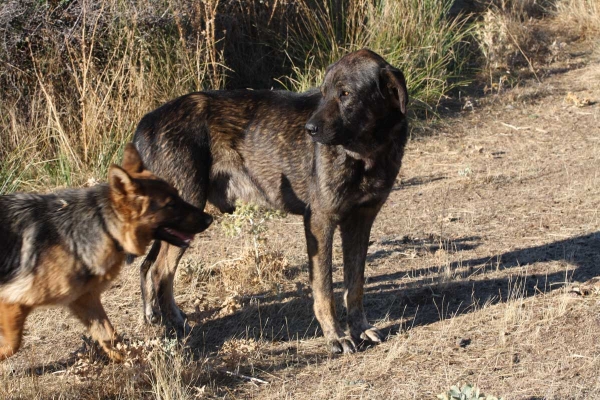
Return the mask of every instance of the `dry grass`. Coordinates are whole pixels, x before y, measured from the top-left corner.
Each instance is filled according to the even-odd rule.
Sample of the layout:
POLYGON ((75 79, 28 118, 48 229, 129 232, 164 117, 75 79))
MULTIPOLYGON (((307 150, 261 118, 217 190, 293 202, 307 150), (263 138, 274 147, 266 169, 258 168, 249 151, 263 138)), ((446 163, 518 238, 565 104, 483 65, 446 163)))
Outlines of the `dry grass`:
POLYGON ((109 164, 119 159, 122 149, 143 113, 168 99, 191 90, 222 86, 224 78, 221 53, 216 48, 214 20, 216 11, 213 2, 206 2, 190 10, 180 8, 176 2, 166 2, 148 9, 145 2, 124 3, 112 0, 90 1, 54 3, 7 2, 0 10, 5 40, 3 50, 6 60, 2 65, 0 84, 7 94, 0 106, 1 164, 2 193, 17 188, 28 189, 59 185, 79 185, 90 179, 102 180, 109 164), (30 20, 40 20, 36 29, 29 28, 30 20), (179 15, 189 15, 184 22, 179 15), (68 29, 60 23, 67 23, 68 29))
POLYGON ((457 83, 448 81, 460 71, 462 62, 458 52, 468 33, 463 20, 445 20, 444 15, 451 1, 427 2, 423 8, 416 2, 349 0, 331 2, 327 0, 248 2, 233 0, 142 2, 124 2, 115 0, 27 1, 11 0, 0 5, 0 32, 4 38, 0 51, 0 87, 6 95, 0 105, 0 193, 68 185, 81 185, 91 179, 102 180, 109 164, 120 158, 123 144, 128 140, 142 115, 165 101, 191 91, 229 87, 272 87, 284 82, 299 90, 318 84, 326 66, 349 50, 369 46, 406 71, 412 96, 421 105, 434 104, 457 83))
POLYGON ((561 23, 567 26, 571 26, 578 30, 583 37, 595 37, 600 30, 600 3, 596 0, 561 0, 557 1, 556 10, 556 18, 561 21, 561 23))
POLYGON ((562 0, 548 1, 526 0, 513 1, 509 0, 485 1, 486 7, 481 13, 480 21, 476 23, 474 33, 483 61, 485 78, 487 85, 486 91, 498 91, 517 86, 522 79, 535 78, 539 83, 548 72, 548 67, 557 61, 568 59, 566 47, 568 42, 593 36, 599 31, 598 26, 600 3, 596 0, 584 0, 578 1, 562 0))

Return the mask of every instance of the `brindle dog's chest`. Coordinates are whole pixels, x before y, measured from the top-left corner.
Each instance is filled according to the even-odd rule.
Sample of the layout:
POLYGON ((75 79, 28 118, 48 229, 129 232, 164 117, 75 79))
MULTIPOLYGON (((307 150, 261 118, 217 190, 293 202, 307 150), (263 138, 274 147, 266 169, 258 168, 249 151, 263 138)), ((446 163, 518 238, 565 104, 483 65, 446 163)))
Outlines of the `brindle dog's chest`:
POLYGON ((400 167, 399 158, 390 152, 389 157, 383 157, 370 165, 361 160, 357 160, 347 157, 343 163, 335 162, 323 168, 318 178, 312 186, 312 199, 318 203, 322 209, 326 205, 329 212, 341 215, 356 207, 368 207, 382 204, 387 197, 394 183, 400 167))

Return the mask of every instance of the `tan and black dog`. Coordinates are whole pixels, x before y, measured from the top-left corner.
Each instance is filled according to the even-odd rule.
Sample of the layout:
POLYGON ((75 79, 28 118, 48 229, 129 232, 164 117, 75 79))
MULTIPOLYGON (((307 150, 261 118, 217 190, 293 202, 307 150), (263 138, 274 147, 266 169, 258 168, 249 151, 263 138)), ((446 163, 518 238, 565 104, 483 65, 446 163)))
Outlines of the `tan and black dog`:
POLYGON ((77 318, 81 320, 111 359, 119 361, 123 356, 112 346, 117 337, 101 303, 101 294, 117 276, 127 255, 142 255, 152 240, 159 239, 181 248, 187 247, 194 235, 206 229, 213 219, 201 210, 183 201, 174 188, 145 169, 137 151, 131 143, 125 149, 122 167, 114 165, 109 168, 109 183, 83 189, 62 190, 46 195, 18 193, 0 197, 0 361, 13 355, 20 347, 25 319, 32 309, 39 306, 56 305, 67 306, 77 318))
MULTIPOLYGON (((375 218, 390 192, 400 168, 407 137, 407 88, 403 74, 374 52, 364 49, 346 55, 328 68, 320 89, 303 93, 263 90, 210 91, 187 94, 166 104, 144 116, 135 133, 134 142, 148 167, 177 187, 185 200, 203 209, 207 200, 224 212, 233 212, 236 199, 262 204, 304 216, 315 313, 333 352, 354 352, 359 341, 381 342, 383 334, 367 322, 363 307, 364 268, 371 227, 375 218), (339 226, 341 232, 344 264, 345 303, 348 313, 349 337, 336 319, 332 280, 332 243, 334 231, 339 226)), ((180 335, 187 329, 183 314, 175 303, 172 292, 174 275, 182 250, 156 242, 141 267, 142 293, 147 321, 157 322, 160 318, 180 335)))

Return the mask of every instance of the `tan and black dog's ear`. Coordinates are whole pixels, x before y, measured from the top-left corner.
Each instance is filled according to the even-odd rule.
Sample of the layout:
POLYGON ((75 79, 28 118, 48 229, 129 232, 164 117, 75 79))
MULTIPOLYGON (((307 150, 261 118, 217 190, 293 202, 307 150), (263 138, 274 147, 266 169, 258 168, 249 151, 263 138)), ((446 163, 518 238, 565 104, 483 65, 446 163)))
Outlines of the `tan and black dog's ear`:
POLYGON ((380 88, 383 94, 392 101, 393 105, 398 108, 403 115, 406 115, 406 109, 409 101, 407 88, 405 78, 401 71, 391 66, 386 66, 380 70, 380 77, 381 79, 380 88))
POLYGON ((109 185, 112 191, 119 195, 124 196, 132 195, 139 192, 139 186, 132 178, 127 172, 126 170, 114 164, 110 166, 108 174, 108 179, 109 185))
POLYGON ((144 169, 143 162, 138 152, 133 143, 128 143, 125 147, 123 156, 122 167, 126 171, 130 174, 141 173, 144 169))

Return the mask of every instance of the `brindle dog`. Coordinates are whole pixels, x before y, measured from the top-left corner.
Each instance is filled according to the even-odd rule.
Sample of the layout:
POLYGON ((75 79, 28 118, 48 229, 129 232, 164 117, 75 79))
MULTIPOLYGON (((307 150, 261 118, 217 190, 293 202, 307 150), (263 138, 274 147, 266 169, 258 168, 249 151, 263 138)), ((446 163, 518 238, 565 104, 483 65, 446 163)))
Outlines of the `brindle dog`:
MULTIPOLYGON (((263 204, 303 216, 309 257, 310 279, 314 297, 314 311, 333 352, 354 353, 358 341, 381 342, 384 338, 381 332, 368 323, 363 308, 364 269, 371 226, 393 185, 400 168, 407 137, 407 90, 404 75, 374 52, 364 49, 346 55, 328 68, 321 88, 303 93, 263 90, 210 91, 187 94, 166 104, 144 116, 135 133, 134 141, 147 167, 176 186, 185 200, 203 209, 207 200, 224 212, 233 212, 236 199, 263 204), (341 232, 344 266, 345 301, 349 334, 345 333, 336 317, 332 281, 332 239, 337 225, 341 232)), ((181 335, 188 329, 185 318, 173 299, 173 278, 183 250, 156 241, 140 269, 145 316, 151 322, 163 321, 181 335)))

